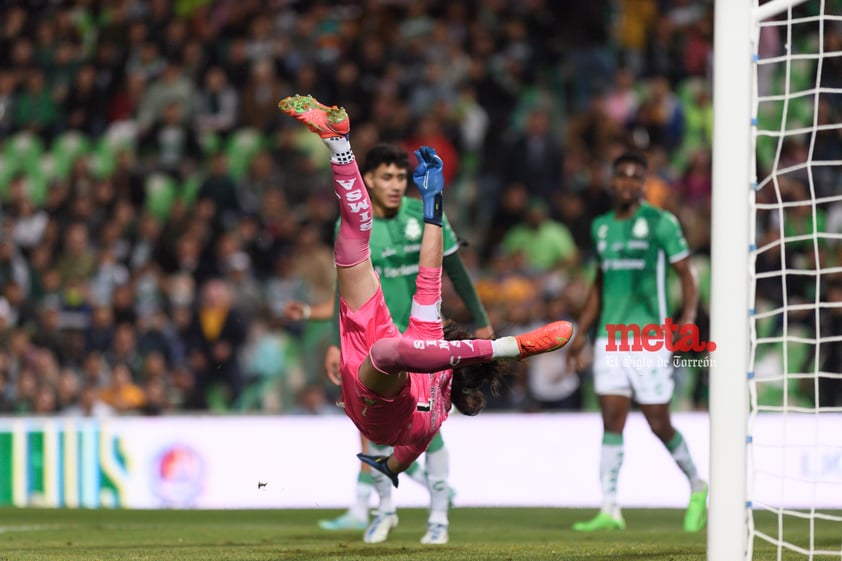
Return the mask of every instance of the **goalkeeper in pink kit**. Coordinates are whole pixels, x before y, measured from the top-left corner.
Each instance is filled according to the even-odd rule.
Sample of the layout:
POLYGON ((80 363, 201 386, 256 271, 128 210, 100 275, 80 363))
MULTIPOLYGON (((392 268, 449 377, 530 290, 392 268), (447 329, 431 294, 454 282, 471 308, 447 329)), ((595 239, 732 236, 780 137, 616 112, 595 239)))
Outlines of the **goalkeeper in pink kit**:
POLYGON ((521 335, 490 340, 472 338, 451 324, 443 325, 440 314, 443 246, 442 224, 443 163, 432 148, 424 147, 415 152, 419 164, 412 177, 423 199, 424 223, 416 287, 407 331, 400 334, 385 303, 378 278, 369 258, 369 240, 373 217, 368 193, 361 177, 349 141, 350 122, 344 108, 324 106, 310 96, 293 96, 280 101, 280 109, 318 133, 330 150, 335 193, 340 205, 340 224, 335 243, 335 259, 340 300, 340 323, 342 398, 346 414, 370 441, 395 447, 390 457, 359 454, 359 458, 387 476, 397 488, 399 473, 405 470, 425 451, 453 406, 466 415, 477 415, 485 406, 484 390, 494 391, 504 376, 496 361, 520 359, 561 348, 573 337, 573 325, 562 320, 521 335))

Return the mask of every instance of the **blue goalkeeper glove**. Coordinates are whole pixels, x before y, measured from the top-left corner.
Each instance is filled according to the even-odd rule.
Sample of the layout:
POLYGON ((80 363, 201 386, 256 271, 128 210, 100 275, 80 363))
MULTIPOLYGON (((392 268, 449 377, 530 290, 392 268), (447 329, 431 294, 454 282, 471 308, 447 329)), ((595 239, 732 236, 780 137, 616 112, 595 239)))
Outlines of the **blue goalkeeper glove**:
POLYGON ((442 194, 444 183, 442 172, 443 168, 443 162, 432 147, 423 146, 414 152, 419 163, 413 174, 413 180, 421 195, 423 202, 423 211, 424 221, 439 226, 443 226, 443 203, 442 194))

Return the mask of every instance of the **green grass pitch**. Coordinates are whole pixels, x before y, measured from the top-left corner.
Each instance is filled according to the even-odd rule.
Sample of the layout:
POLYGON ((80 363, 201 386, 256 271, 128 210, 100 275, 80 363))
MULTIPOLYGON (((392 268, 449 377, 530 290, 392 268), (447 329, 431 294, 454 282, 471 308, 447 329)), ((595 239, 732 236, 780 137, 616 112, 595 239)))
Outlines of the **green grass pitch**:
MULTIPOLYGON (((69 561, 126 560, 196 561, 377 560, 400 561, 439 559, 443 560, 524 561, 705 561, 705 532, 690 535, 682 531, 682 512, 677 510, 625 510, 626 531, 583 535, 569 529, 573 522, 592 516, 594 511, 542 508, 456 508, 451 511, 450 543, 445 546, 423 546, 418 542, 425 529, 426 511, 419 509, 400 509, 400 523, 385 544, 364 544, 358 531, 327 532, 317 528, 317 520, 336 515, 336 511, 295 510, 211 511, 163 510, 61 510, 0 508, 0 561, 69 561)), ((839 527, 816 527, 816 544, 840 548, 839 527)), ((757 544, 755 554, 756 560, 778 560, 773 546, 757 544)), ((808 545, 807 527, 794 529, 787 537, 800 545, 808 545)), ((784 553, 784 560, 807 559, 804 555, 784 553)), ((773 518, 760 525, 770 533, 775 527, 773 518)))

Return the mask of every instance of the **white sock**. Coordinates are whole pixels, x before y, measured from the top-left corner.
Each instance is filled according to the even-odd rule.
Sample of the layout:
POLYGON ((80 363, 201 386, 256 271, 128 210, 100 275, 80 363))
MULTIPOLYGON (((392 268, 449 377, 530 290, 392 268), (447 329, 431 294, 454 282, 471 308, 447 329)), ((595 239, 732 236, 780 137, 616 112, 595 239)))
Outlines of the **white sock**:
POLYGON ((425 456, 431 501, 430 511, 428 522, 432 524, 441 524, 448 525, 449 493, 448 479, 449 475, 449 451, 445 446, 433 452, 427 452, 425 456))
POLYGON ((687 478, 690 484, 692 492, 696 492, 704 489, 706 484, 699 476, 697 469, 689 451, 686 441, 681 433, 677 431, 675 435, 666 445, 666 446, 676 463, 687 478))
POLYGON ((511 336, 505 336, 491 341, 492 347, 492 358, 516 358, 520 356, 520 350, 517 344, 515 337, 511 336))
POLYGON ((350 142, 348 138, 344 136, 339 136, 335 137, 323 138, 325 144, 331 152, 331 162, 341 164, 347 164, 352 162, 355 158, 354 154, 351 148, 350 142))
POLYGON ((372 477, 374 481, 374 486, 379 498, 379 510, 383 513, 395 513, 395 508, 392 499, 392 482, 388 477, 376 470, 372 470, 372 477))
POLYGON ((624 454, 623 439, 622 434, 604 433, 601 449, 600 470, 600 481, 603 500, 602 511, 615 518, 620 518, 620 513, 617 497, 617 479, 623 462, 624 454))
MULTIPOLYGON (((372 468, 371 475, 374 482, 374 486, 379 498, 379 508, 380 512, 389 513, 395 512, 395 509, 392 498, 392 484, 390 479, 380 472, 372 468)), ((388 456, 392 453, 393 448, 389 446, 381 446, 371 442, 369 444, 370 452, 374 455, 379 455, 388 456)))
POLYGON ((620 507, 616 503, 612 504, 604 503, 600 510, 603 513, 607 514, 614 519, 618 520, 622 518, 622 511, 620 507))
POLYGON ((355 500, 348 512, 354 518, 360 520, 368 520, 368 515, 369 501, 371 494, 374 489, 373 479, 366 472, 361 472, 358 478, 356 486, 355 500))

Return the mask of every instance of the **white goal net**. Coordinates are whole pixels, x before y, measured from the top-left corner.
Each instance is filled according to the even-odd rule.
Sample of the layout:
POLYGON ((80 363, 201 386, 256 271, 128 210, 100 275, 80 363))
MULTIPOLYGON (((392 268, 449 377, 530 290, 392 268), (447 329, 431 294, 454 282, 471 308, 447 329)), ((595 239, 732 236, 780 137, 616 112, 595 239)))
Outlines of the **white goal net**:
MULTIPOLYGON (((717 9, 732 10, 735 4, 750 3, 743 41, 750 44, 748 126, 748 204, 738 204, 745 217, 729 225, 717 219, 714 205, 714 228, 746 228, 747 282, 744 354, 736 347, 731 354, 716 359, 720 396, 725 389, 724 377, 744 374, 745 391, 735 400, 717 401, 712 387, 712 517, 725 501, 716 504, 717 476, 727 470, 728 444, 715 436, 730 418, 743 441, 740 459, 736 457, 736 479, 745 467, 746 483, 730 487, 744 496, 740 526, 742 552, 722 543, 724 534, 715 522, 709 530, 709 560, 752 559, 842 559, 842 0, 726 0, 717 4, 717 9)), ((712 304, 712 322, 742 322, 737 309, 723 302, 721 292, 719 306, 712 304)), ((743 136, 723 135, 715 139, 719 150, 733 149, 743 136)), ((731 187, 715 186, 714 197, 732 196, 740 176, 730 178, 731 187)), ((730 272, 735 287, 745 269, 730 272)), ((740 332, 725 330, 718 337, 736 333, 736 345, 741 345, 740 332)), ((730 40, 718 34, 717 51, 730 40)))

